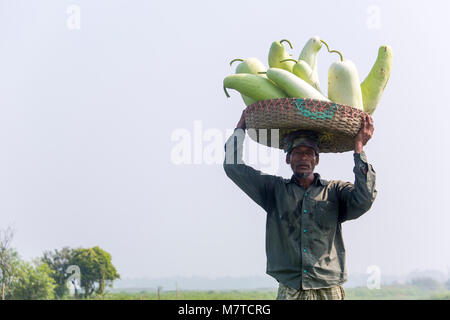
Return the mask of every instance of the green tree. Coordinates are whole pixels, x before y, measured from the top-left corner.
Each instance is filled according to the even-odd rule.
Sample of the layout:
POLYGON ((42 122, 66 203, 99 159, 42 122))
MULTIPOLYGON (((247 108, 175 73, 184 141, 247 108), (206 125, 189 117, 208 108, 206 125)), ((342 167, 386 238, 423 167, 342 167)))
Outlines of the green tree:
POLYGON ((45 300, 54 299, 54 289, 56 286, 55 281, 52 277, 53 270, 45 263, 38 259, 31 263, 24 261, 20 261, 17 270, 17 272, 12 283, 11 288, 10 299, 17 300, 45 300))
POLYGON ((52 270, 52 278, 55 280, 56 286, 54 293, 56 299, 62 299, 69 293, 69 289, 67 285, 67 280, 68 276, 66 273, 67 269, 70 265, 70 261, 72 258, 74 249, 67 247, 65 247, 60 250, 49 251, 45 251, 41 260, 49 266, 52 270))
POLYGON ((94 247, 88 249, 80 248, 74 250, 70 264, 78 266, 80 268, 81 278, 81 286, 84 290, 84 297, 86 298, 90 296, 95 292, 102 295, 106 286, 112 286, 112 284, 115 279, 120 279, 120 276, 117 272, 111 261, 111 255, 97 246, 94 247))
POLYGON ((20 263, 20 259, 18 253, 12 248, 7 249, 7 250, 0 252, 1 257, 0 258, 0 274, 1 296, 1 300, 9 299, 12 284, 18 272, 18 268, 20 263))
POLYGON ((0 287, 1 299, 6 300, 10 290, 11 284, 15 276, 17 267, 19 261, 19 257, 17 251, 11 247, 11 243, 14 235, 14 230, 10 227, 0 231, 0 287))

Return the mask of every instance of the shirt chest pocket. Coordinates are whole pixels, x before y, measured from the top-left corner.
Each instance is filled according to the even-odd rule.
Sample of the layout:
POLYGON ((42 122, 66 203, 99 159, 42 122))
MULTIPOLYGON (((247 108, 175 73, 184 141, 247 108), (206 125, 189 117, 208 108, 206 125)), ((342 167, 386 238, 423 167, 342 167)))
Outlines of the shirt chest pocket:
POLYGON ((334 202, 330 201, 322 200, 315 200, 313 205, 314 209, 313 218, 315 224, 321 228, 327 229, 332 228, 337 225, 338 217, 338 204, 334 202))

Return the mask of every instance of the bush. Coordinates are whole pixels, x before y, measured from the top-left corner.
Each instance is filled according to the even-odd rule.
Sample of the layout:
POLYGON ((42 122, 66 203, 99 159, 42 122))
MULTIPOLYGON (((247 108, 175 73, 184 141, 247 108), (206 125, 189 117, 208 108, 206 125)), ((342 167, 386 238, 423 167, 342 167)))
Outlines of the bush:
POLYGON ((442 284, 436 280, 432 278, 426 277, 423 277, 419 278, 415 278, 411 280, 411 284, 414 286, 423 290, 427 290, 434 291, 441 289, 442 289, 442 284))

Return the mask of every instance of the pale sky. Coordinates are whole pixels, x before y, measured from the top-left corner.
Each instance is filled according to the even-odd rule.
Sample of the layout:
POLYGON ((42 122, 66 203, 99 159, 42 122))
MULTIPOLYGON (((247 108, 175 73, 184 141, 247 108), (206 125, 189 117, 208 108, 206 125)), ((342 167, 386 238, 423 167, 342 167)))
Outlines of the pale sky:
MULTIPOLYGON (((390 81, 374 115, 375 132, 364 151, 376 171, 378 196, 371 210, 357 220, 343 223, 348 272, 365 272, 370 265, 377 265, 383 274, 403 274, 416 269, 435 269, 445 271, 450 264, 450 217, 447 203, 449 174, 447 170, 449 100, 450 46, 448 40, 450 3, 441 1, 367 1, 184 1, 148 1, 88 0, 54 1, 0 0, 0 229, 12 224, 17 229, 13 245, 25 260, 40 256, 44 250, 98 245, 110 253, 122 278, 178 276, 236 276, 265 274, 265 212, 226 177, 222 165, 223 145, 238 121, 244 106, 237 92, 230 90, 231 98, 227 99, 222 88, 223 78, 235 72, 228 62, 235 58, 257 57, 267 65, 267 54, 272 40, 290 39, 295 49, 290 51, 296 58, 309 37, 318 35, 357 66, 361 82, 374 64, 379 46, 387 44, 393 48, 394 60, 390 81), (191 163, 176 164, 172 152, 179 142, 179 133, 190 140, 191 163)), ((340 154, 322 154, 316 170, 326 180, 338 179, 353 182, 353 152, 340 154)), ((281 150, 274 151, 270 160, 263 158, 252 167, 288 178, 292 175, 281 150)), ((319 54, 318 68, 321 86, 326 91, 328 67, 339 58, 322 49, 319 54)), ((247 135, 245 148, 253 146, 247 135)), ((269 150, 263 147, 261 158, 269 150)))

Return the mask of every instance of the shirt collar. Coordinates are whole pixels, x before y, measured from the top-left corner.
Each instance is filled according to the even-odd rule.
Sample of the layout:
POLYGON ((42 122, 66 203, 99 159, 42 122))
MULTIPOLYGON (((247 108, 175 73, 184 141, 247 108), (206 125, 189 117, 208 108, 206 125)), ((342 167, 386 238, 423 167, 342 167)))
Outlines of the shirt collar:
MULTIPOLYGON (((314 177, 313 185, 319 186, 318 185, 326 186, 328 183, 329 182, 321 178, 319 173, 314 173, 315 179, 314 177)), ((290 180, 287 180, 284 182, 289 183, 294 183, 298 184, 298 182, 293 174, 290 180)))

